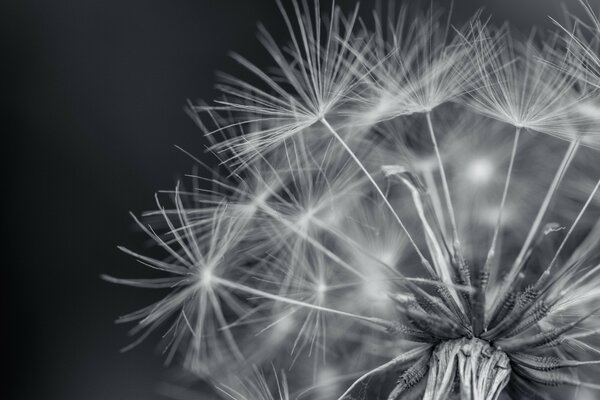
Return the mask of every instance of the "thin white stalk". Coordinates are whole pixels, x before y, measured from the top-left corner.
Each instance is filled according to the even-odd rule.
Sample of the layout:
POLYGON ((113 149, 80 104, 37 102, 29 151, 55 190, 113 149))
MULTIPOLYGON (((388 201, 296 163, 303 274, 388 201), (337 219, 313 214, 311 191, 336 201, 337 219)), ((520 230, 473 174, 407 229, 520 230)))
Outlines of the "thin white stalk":
MULTIPOLYGON (((406 186, 410 189, 417 212, 425 231, 426 239, 436 272, 443 282, 449 284, 453 284, 450 267, 449 268, 441 246, 425 215, 424 207, 419 193, 416 187, 411 182, 406 179, 402 179, 406 186)), ((463 313, 465 311, 463 305, 456 290, 452 290, 451 294, 454 300, 463 313)))
POLYGON ((382 190, 368 171, 365 166, 332 126, 328 122, 324 117, 320 121, 332 134, 338 141, 366 176, 377 192, 400 226, 407 236, 409 241, 416 251, 424 265, 429 265, 429 261, 425 257, 417 245, 391 204, 382 190))
MULTIPOLYGON (((521 249, 510 270, 500 287, 498 293, 503 294, 512 283, 522 267, 522 264, 531 244, 537 233, 544 218, 556 191, 562 180, 566 171, 570 165, 581 143, 580 139, 571 142, 556 173, 543 201, 521 249)), ((503 299, 502 295, 496 297, 496 301, 492 309, 495 310, 503 299)))
POLYGON ((492 260, 495 255, 499 234, 502 223, 504 210, 511 179, 517 149, 520 136, 521 128, 516 128, 514 137, 512 150, 508 169, 504 187, 501 201, 493 236, 484 267, 484 272, 488 272, 492 260))
POLYGON ((425 114, 431 139, 433 143, 434 149, 440 172, 445 200, 449 215, 453 236, 453 243, 457 254, 456 255, 462 258, 460 254, 460 243, 454 209, 451 197, 447 178, 445 170, 439 149, 439 148, 431 120, 431 115, 429 111, 425 114))
POLYGON ((479 289, 479 293, 475 307, 474 320, 474 330, 477 334, 484 324, 486 311, 485 304, 485 293, 489 277, 490 266, 494 259, 501 226, 502 226, 503 216, 504 211, 509 188, 520 136, 521 128, 517 127, 515 131, 510 159, 500 205, 491 243, 490 246, 483 269, 483 274, 488 276, 479 289))
POLYGON ((540 208, 521 250, 514 263, 513 268, 517 268, 522 262, 524 257, 540 226, 552 200, 556 191, 562 180, 566 171, 570 165, 577 151, 581 141, 578 139, 570 143, 566 153, 558 169, 540 208))
POLYGON ((274 294, 245 285, 238 282, 225 279, 214 276, 211 279, 211 283, 251 295, 265 298, 283 303, 297 306, 305 308, 360 320, 386 327, 392 327, 393 324, 387 321, 376 318, 363 316, 318 305, 313 304, 279 295, 274 294))

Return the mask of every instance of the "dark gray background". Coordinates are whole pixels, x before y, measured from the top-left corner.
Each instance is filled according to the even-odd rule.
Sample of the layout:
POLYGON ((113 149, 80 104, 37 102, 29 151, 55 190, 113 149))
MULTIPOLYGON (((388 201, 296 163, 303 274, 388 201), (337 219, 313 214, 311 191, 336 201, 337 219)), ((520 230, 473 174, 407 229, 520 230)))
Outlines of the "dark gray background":
MULTIPOLYGON (((144 239, 133 231, 128 211, 138 212, 152 208, 155 190, 172 188, 177 178, 189 171, 192 161, 173 147, 175 143, 200 156, 204 139, 183 110, 186 99, 213 98, 214 70, 239 71, 227 52, 235 49, 263 66, 268 62, 255 38, 256 22, 263 21, 276 36, 282 36, 283 27, 274 1, 226 0, 121 0, 56 0, 52 1, 17 1, 4 5, 2 15, 3 92, 6 130, 2 130, 4 219, 2 224, 6 261, 1 262, 9 278, 3 301, 8 318, 2 322, 5 367, 10 399, 59 399, 63 400, 100 399, 159 399, 156 389, 165 374, 160 355, 155 354, 156 338, 123 355, 118 350, 129 342, 127 327, 113 324, 115 317, 149 303, 155 296, 150 292, 111 285, 99 279, 101 272, 130 278, 144 274, 139 265, 116 249, 117 243, 140 249, 144 239)), ((547 14, 560 15, 559 0, 455 0, 455 20, 459 23, 483 5, 496 22, 507 19, 525 31, 533 25, 550 26, 547 14)), ((370 10, 372 2, 362 1, 362 10, 370 10)))

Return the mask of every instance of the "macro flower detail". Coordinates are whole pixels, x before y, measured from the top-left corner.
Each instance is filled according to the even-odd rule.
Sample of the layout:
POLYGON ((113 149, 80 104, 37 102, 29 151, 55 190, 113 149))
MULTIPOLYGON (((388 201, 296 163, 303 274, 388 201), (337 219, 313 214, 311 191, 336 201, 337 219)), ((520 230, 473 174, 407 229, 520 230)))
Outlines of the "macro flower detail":
POLYGON ((139 323, 134 330, 149 333, 164 325, 168 361, 180 360, 185 369, 213 388, 210 395, 237 400, 309 398, 346 400, 561 399, 597 395, 600 386, 594 379, 600 371, 600 175, 597 106, 600 102, 595 69, 598 20, 588 3, 583 3, 594 24, 584 27, 596 35, 588 40, 578 20, 551 33, 520 40, 505 26, 496 28, 478 12, 466 25, 456 29, 441 9, 419 12, 406 7, 375 11, 371 25, 355 8, 348 14, 334 4, 323 13, 319 2, 292 1, 291 13, 279 3, 291 43, 281 46, 261 27, 260 38, 276 66, 261 68, 238 56, 233 56, 260 81, 257 85, 222 73, 221 96, 215 103, 191 105, 189 111, 211 144, 206 157, 193 156, 202 168, 190 176, 190 189, 184 183, 165 193, 175 206, 146 213, 137 223, 165 254, 164 260, 123 249, 142 263, 168 276, 142 280, 105 277, 112 282, 169 291, 163 300, 121 319, 139 323))

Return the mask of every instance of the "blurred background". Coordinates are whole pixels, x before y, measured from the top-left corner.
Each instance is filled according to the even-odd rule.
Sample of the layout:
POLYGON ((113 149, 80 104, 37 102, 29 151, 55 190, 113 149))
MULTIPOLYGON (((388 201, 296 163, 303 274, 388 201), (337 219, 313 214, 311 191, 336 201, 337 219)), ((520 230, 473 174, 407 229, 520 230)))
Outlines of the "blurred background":
MULTIPOLYGON (((173 145, 178 145, 200 157, 205 144, 200 132, 183 110, 186 100, 213 99, 216 70, 236 73, 240 68, 228 56, 234 49, 263 67, 270 64, 255 38, 256 24, 262 20, 277 39, 285 40, 285 31, 274 0, 219 0, 33 1, 5 2, 0 13, 2 34, 4 119, 8 121, 3 132, 4 217, 2 225, 6 259, 2 264, 8 276, 3 302, 7 318, 2 322, 5 346, 9 399, 82 400, 163 399, 159 385, 169 377, 153 338, 123 355, 118 351, 133 340, 126 335, 130 326, 114 325, 115 318, 150 303, 155 298, 152 292, 112 285, 99 279, 102 273, 123 277, 142 277, 145 269, 115 248, 119 244, 138 250, 145 246, 144 237, 134 232, 129 212, 139 213, 154 207, 153 194, 160 189, 169 189, 194 163, 173 145)), ((497 24, 507 20, 525 32, 533 26, 551 27, 548 15, 562 16, 561 4, 578 11, 576 0, 454 0, 454 19, 458 24, 482 6, 497 24)), ((374 1, 361 1, 362 14, 369 14, 374 1)), ((338 0, 345 8, 355 1, 338 0)), ((597 8, 600 0, 591 2, 597 8)))

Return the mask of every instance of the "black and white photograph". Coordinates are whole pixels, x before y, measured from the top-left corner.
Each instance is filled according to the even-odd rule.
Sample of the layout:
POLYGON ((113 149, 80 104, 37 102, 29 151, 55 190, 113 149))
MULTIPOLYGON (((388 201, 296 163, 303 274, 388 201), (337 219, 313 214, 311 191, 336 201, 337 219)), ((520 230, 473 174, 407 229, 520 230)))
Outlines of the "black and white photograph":
POLYGON ((4 337, 7 391, 3 399, 24 400, 600 400, 600 0, 131 0, 115 1, 23 0, 4 4, 0 12, 4 61, 4 184, 3 265, 8 275, 4 337))

